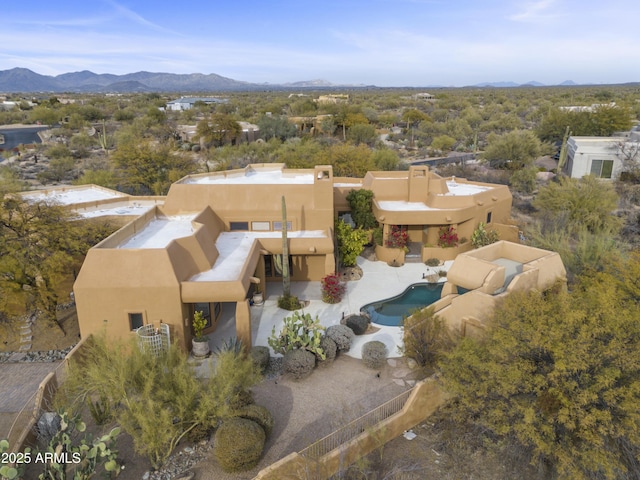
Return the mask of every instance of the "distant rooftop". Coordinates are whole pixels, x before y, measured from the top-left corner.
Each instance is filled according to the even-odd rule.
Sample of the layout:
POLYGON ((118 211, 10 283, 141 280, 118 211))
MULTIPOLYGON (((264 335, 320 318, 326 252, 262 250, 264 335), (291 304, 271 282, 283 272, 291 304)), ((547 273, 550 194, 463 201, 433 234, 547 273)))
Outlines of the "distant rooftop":
POLYGON ((75 187, 66 187, 58 189, 54 189, 40 190, 27 192, 22 194, 23 198, 33 201, 46 201, 56 203, 62 205, 71 205, 81 203, 104 200, 123 197, 127 197, 127 195, 116 191, 106 189, 93 185, 89 186, 75 187))
POLYGON ((378 205, 381 209, 389 211, 420 211, 437 210, 421 202, 395 201, 377 201, 378 205))

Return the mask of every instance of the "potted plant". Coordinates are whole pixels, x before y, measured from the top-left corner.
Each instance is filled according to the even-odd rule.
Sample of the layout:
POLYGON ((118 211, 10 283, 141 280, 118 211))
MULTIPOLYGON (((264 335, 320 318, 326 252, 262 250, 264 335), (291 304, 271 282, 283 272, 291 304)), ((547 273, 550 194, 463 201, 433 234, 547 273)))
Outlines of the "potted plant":
POLYGON ((203 334, 205 328, 207 323, 202 311, 195 311, 192 325, 193 325, 194 336, 192 339, 192 352, 195 357, 204 357, 209 354, 210 350, 207 336, 203 334))
POLYGON ((255 305, 262 305, 264 302, 264 298, 262 290, 260 284, 256 284, 255 290, 252 297, 254 306, 255 305))

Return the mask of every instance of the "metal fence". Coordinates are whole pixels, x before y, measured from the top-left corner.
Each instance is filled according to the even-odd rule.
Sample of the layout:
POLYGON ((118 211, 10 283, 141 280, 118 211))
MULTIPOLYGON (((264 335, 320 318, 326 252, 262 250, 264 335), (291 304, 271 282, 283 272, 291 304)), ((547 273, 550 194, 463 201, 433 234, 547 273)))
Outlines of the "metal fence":
POLYGON ((412 391, 410 389, 349 423, 316 442, 299 452, 299 454, 307 458, 318 459, 357 437, 357 436, 402 410, 412 391))

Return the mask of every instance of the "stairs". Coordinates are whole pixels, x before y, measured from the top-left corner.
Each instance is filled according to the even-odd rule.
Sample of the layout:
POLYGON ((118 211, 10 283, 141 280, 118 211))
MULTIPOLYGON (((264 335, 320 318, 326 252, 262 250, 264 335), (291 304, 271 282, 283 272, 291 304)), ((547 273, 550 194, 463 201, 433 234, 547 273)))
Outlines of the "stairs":
POLYGON ((406 246, 410 249, 405 255, 405 263, 422 263, 421 255, 422 243, 418 242, 409 242, 406 246))

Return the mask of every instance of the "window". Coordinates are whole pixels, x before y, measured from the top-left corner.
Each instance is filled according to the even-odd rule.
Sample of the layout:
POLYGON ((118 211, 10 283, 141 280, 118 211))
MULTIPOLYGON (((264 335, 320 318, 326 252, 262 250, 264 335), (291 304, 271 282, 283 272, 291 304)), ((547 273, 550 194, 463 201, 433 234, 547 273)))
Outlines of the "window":
POLYGON ((143 313, 129 313, 128 316, 131 330, 136 330, 144 325, 143 317, 143 313))
MULTIPOLYGON (((273 224, 273 230, 276 231, 281 231, 282 229, 282 221, 274 221, 273 224)), ((289 232, 292 228, 292 223, 291 221, 287 221, 287 229, 289 232)))
POLYGON ((251 229, 254 231, 270 231, 270 222, 266 221, 254 221, 252 222, 251 223, 251 229))
POLYGON ((492 219, 492 212, 488 211, 490 212, 487 212, 486 220, 486 224, 490 224, 492 219))
POLYGON ((230 222, 230 231, 248 231, 249 229, 249 223, 247 222, 230 222))
POLYGON ((592 160, 591 169, 591 173, 600 178, 605 178, 609 179, 612 178, 613 164, 613 160, 592 160))
MULTIPOLYGON (((265 277, 282 277, 282 255, 264 255, 265 265, 265 277)), ((293 256, 289 256, 289 269, 290 275, 292 272, 293 264, 292 257, 293 256)))

